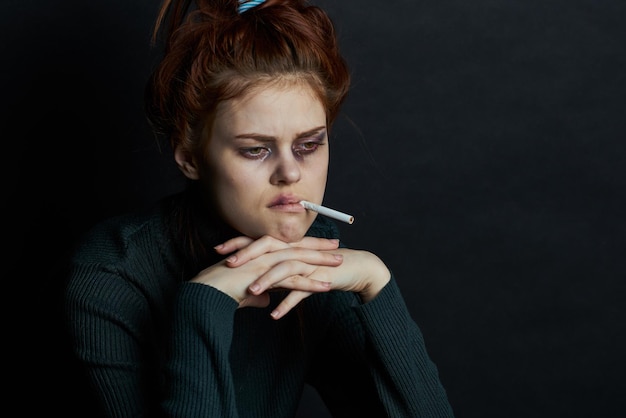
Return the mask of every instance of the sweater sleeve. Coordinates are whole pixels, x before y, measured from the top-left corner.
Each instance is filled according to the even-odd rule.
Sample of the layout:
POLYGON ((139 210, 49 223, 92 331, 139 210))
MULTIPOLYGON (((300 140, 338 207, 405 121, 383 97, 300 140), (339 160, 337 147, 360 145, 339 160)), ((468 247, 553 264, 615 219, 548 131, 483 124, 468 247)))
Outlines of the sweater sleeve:
POLYGON ((335 318, 325 343, 326 351, 324 361, 317 363, 314 386, 318 389, 334 416, 348 416, 355 411, 376 411, 377 416, 406 417, 450 418, 454 416, 444 388, 440 381, 437 368, 428 355, 421 331, 410 315, 396 282, 393 277, 374 300, 361 305, 357 297, 351 298, 350 305, 335 318))
POLYGON ((453 413, 448 401, 446 393, 440 381, 436 366, 429 357, 421 331, 410 315, 396 282, 392 280, 375 299, 368 303, 354 308, 364 327, 368 341, 371 345, 373 354, 381 367, 370 369, 381 399, 389 416, 418 417, 452 417, 453 413))
POLYGON ((65 294, 65 311, 68 334, 74 354, 95 396, 94 403, 88 406, 90 416, 123 417, 136 417, 157 415, 157 410, 151 405, 150 400, 159 397, 160 383, 158 376, 151 373, 159 359, 146 354, 148 347, 153 347, 156 339, 155 329, 151 325, 152 314, 144 296, 115 270, 96 263, 78 263, 73 269, 65 294))
POLYGON ((229 359, 229 354, 233 336, 234 316, 237 304, 233 299, 212 287, 196 283, 183 283, 174 304, 170 355, 166 362, 167 391, 164 406, 168 417, 188 417, 192 416, 213 417, 237 417, 236 399, 229 359))
POLYGON ((123 417, 188 417, 193 416, 216 417, 237 417, 228 355, 232 339, 234 315, 237 305, 233 299, 211 287, 192 283, 179 283, 175 298, 171 316, 155 308, 141 291, 118 272, 96 264, 85 264, 77 267, 67 289, 66 308, 69 330, 77 357, 81 363, 98 399, 98 405, 92 416, 123 417), (168 320, 155 320, 155 315, 168 315, 168 320), (169 333, 158 329, 162 326, 171 327, 169 333))

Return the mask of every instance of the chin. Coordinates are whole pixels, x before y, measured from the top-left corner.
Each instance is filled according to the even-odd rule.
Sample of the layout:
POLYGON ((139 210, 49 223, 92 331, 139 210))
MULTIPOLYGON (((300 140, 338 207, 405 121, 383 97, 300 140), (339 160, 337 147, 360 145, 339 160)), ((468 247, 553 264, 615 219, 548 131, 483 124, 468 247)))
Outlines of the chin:
POLYGON ((299 241, 305 236, 308 226, 299 223, 296 225, 279 225, 267 234, 284 242, 290 243, 299 241))

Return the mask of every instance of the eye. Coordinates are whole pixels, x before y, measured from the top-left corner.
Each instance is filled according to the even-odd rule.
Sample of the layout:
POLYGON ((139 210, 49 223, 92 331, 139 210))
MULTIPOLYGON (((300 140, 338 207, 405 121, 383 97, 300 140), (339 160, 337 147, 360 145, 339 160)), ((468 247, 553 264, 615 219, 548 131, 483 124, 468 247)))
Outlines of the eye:
POLYGON ((318 150, 319 147, 323 145, 324 144, 319 141, 307 141, 297 144, 294 150, 298 155, 303 155, 310 154, 318 150))
POLYGON ((246 158, 258 160, 256 159, 264 159, 272 153, 268 148, 264 147, 250 147, 248 148, 244 148, 240 149, 239 153, 246 158))

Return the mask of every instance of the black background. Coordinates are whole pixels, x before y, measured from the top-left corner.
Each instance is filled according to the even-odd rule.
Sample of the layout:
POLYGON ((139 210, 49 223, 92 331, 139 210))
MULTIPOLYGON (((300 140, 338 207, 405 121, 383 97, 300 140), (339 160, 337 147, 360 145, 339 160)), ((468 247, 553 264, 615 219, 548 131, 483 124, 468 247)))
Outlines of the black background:
MULTIPOLYGON (((341 225, 342 237, 349 245, 378 253, 394 271, 414 318, 421 327, 458 418, 626 417, 625 359, 626 199, 626 2, 619 0, 531 0, 345 1, 319 0, 335 20, 343 49, 353 72, 353 89, 331 136, 331 168, 325 204, 355 215, 354 225, 341 225)), ((142 104, 143 85, 158 54, 148 46, 158 1, 2 0, 0 74, 2 132, 3 258, 5 346, 14 349, 5 366, 18 372, 8 378, 19 412, 46 411, 68 415, 84 398, 79 389, 63 383, 72 379, 72 368, 59 342, 57 299, 61 280, 56 273, 77 236, 99 219, 145 205, 183 186, 167 150, 160 150, 144 120, 142 104)), ((320 406, 307 397, 301 417, 323 417, 320 406)))

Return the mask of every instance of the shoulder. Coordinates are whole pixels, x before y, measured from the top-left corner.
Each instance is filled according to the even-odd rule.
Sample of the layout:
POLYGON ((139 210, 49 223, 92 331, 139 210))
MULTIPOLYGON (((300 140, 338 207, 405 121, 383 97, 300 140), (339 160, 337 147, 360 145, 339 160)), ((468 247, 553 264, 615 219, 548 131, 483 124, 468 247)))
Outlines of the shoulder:
POLYGON ((165 199, 145 210, 115 216, 100 221, 90 228, 76 244, 72 259, 72 263, 112 263, 139 252, 144 252, 152 250, 158 250, 158 246, 169 241, 168 234, 167 206, 165 199))
POLYGON ((161 201, 149 209, 139 212, 120 215, 103 220, 94 225, 75 246, 74 252, 70 258, 66 280, 66 298, 80 305, 87 303, 97 303, 99 307, 105 305, 121 309, 120 304, 139 306, 146 300, 160 300, 161 295, 175 284, 173 271, 177 271, 178 265, 173 240, 169 237, 167 211, 161 201))

